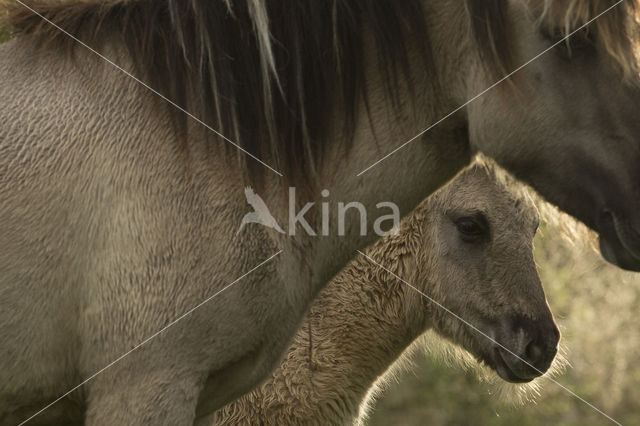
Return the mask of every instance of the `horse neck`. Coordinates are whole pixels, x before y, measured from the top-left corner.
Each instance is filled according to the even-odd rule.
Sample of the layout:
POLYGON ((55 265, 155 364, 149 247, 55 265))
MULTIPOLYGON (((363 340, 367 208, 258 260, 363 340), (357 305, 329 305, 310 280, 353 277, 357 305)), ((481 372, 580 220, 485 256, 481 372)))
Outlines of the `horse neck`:
MULTIPOLYGON (((273 416, 273 410, 283 415, 280 420, 296 416, 296 420, 320 419, 333 424, 343 424, 356 418, 368 391, 376 381, 401 355, 410 344, 423 330, 421 323, 409 310, 410 290, 393 276, 381 270, 364 257, 359 257, 333 279, 328 286, 317 298, 283 362, 270 381, 263 385, 259 393, 270 402, 259 416, 273 416)), ((408 251, 405 237, 396 236, 393 248, 387 240, 379 242, 368 251, 369 255, 388 265, 389 269, 400 275, 406 275, 407 271, 415 270, 413 254, 408 251)))
MULTIPOLYGON (((409 213, 425 198, 452 178, 470 162, 472 154, 469 146, 466 116, 463 111, 451 116, 403 147, 380 163, 358 176, 363 171, 450 113, 466 100, 465 76, 468 59, 466 48, 469 44, 466 33, 467 21, 465 10, 459 11, 450 4, 463 2, 425 2, 433 47, 435 68, 433 74, 428 74, 417 65, 412 68, 412 83, 400 82, 398 95, 404 102, 394 108, 385 96, 383 76, 377 71, 374 54, 368 55, 366 86, 369 108, 362 102, 359 107, 354 135, 348 142, 340 132, 340 108, 335 109, 337 128, 331 138, 335 143, 330 144, 318 172, 319 190, 328 189, 331 195, 328 200, 334 202, 361 202, 367 209, 367 236, 360 236, 358 222, 343 236, 330 236, 313 242, 314 274, 314 288, 320 288, 354 255, 355 251, 370 244, 379 237, 373 233, 373 224, 379 213, 375 204, 382 202, 394 202, 399 208, 401 218, 409 213)), ((337 221, 334 207, 330 223, 335 225, 337 221)), ((410 55, 411 64, 419 63, 418 59, 410 55)))
MULTIPOLYGON (((359 258, 357 262, 337 278, 332 284, 336 289, 330 287, 311 311, 311 334, 318 327, 318 346, 323 345, 326 340, 331 345, 326 350, 321 346, 316 353, 315 368, 322 368, 323 352, 327 355, 335 354, 334 362, 339 362, 350 371, 357 374, 342 378, 363 391, 367 390, 376 378, 391 365, 416 336, 415 329, 408 322, 405 299, 407 290, 402 283, 389 274, 384 273, 369 261, 359 258), (360 377, 360 383, 353 383, 353 377, 360 377)), ((330 363, 327 368, 341 370, 340 365, 333 367, 330 363)), ((401 273, 397 266, 391 268, 397 273, 401 273)))

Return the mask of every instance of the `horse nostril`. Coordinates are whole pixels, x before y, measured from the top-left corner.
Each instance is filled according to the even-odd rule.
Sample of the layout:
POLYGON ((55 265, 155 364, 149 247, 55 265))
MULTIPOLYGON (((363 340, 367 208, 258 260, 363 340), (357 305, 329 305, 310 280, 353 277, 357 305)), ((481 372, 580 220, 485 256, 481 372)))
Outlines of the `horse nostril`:
POLYGON ((545 333, 539 333, 536 337, 531 339, 526 345, 523 352, 523 359, 533 367, 542 371, 546 371, 557 352, 557 345, 560 337, 559 330, 554 326, 545 333))
POLYGON ((548 367, 549 360, 554 358, 560 335, 558 328, 553 321, 534 321, 528 318, 518 318, 511 323, 516 326, 512 328, 516 337, 516 341, 514 347, 515 353, 525 361, 536 367, 548 367))
POLYGON ((547 371, 556 355, 560 334, 550 314, 549 318, 535 319, 523 316, 512 317, 503 323, 504 336, 503 341, 505 346, 499 351, 496 364, 498 373, 502 377, 515 382, 529 381, 547 371))
POLYGON ((532 340, 526 347, 524 352, 525 360, 531 363, 535 366, 540 359, 543 353, 542 349, 536 342, 532 340))

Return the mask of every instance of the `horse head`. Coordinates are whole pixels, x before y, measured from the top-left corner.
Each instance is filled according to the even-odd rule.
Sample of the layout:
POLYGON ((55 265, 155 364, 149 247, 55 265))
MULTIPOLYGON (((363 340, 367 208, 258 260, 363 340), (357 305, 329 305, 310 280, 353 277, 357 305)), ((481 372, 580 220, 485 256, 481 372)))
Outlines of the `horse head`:
POLYGON ((432 223, 425 237, 426 247, 422 252, 423 286, 440 307, 426 306, 430 313, 427 317, 436 331, 468 350, 478 359, 494 369, 501 378, 511 382, 527 382, 544 373, 550 366, 556 354, 560 335, 546 300, 533 257, 533 240, 539 221, 536 209, 531 200, 498 183, 492 169, 475 166, 465 172, 442 190, 435 194, 429 205, 429 216, 432 223))

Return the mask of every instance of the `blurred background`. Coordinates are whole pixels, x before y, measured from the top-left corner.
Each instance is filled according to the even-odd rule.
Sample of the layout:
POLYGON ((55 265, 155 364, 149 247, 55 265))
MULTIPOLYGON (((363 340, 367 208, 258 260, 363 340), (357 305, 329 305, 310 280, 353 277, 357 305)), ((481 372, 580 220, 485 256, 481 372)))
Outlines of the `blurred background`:
MULTIPOLYGON (((568 365, 555 379, 624 425, 640 424, 640 274, 626 273, 605 263, 594 248, 583 238, 567 238, 564 227, 552 221, 542 226, 536 241, 536 258, 549 303, 561 329, 563 350, 568 365)), ((373 406, 368 422, 371 426, 394 425, 530 425, 551 424, 584 426, 607 424, 607 419, 583 402, 548 380, 537 380, 538 390, 528 392, 520 399, 521 389, 501 384, 499 380, 479 380, 487 372, 463 367, 459 355, 445 355, 452 349, 443 346, 439 338, 428 337, 419 342, 411 363, 403 366, 384 387, 373 406)), ((0 43, 10 38, 8 32, 0 28, 0 43)))
MULTIPOLYGON (((606 264, 586 238, 570 238, 562 225, 546 223, 541 228, 535 242, 535 255, 548 301, 562 332, 561 344, 568 364, 554 379, 626 426, 640 424, 640 274, 628 273, 606 264)), ((545 424, 581 426, 611 424, 605 417, 549 380, 537 379, 538 392, 529 391, 529 402, 524 397, 522 403, 516 403, 520 389, 515 386, 502 384, 498 379, 480 380, 479 375, 486 373, 460 366, 459 356, 442 354, 441 339, 431 337, 418 342, 412 365, 405 366, 389 380, 374 406, 368 421, 369 425, 537 425, 545 424)))

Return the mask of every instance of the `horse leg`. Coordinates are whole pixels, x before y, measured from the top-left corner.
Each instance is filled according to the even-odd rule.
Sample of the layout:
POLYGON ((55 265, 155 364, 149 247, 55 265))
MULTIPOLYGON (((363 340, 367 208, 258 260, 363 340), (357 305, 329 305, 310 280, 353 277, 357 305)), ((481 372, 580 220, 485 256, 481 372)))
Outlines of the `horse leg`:
POLYGON ((89 426, 124 425, 193 425, 195 418, 195 414, 198 398, 205 375, 191 373, 181 366, 177 365, 180 361, 175 361, 160 366, 154 365, 154 370, 150 371, 137 359, 137 363, 116 364, 99 375, 88 384, 88 399, 85 424, 89 426))

